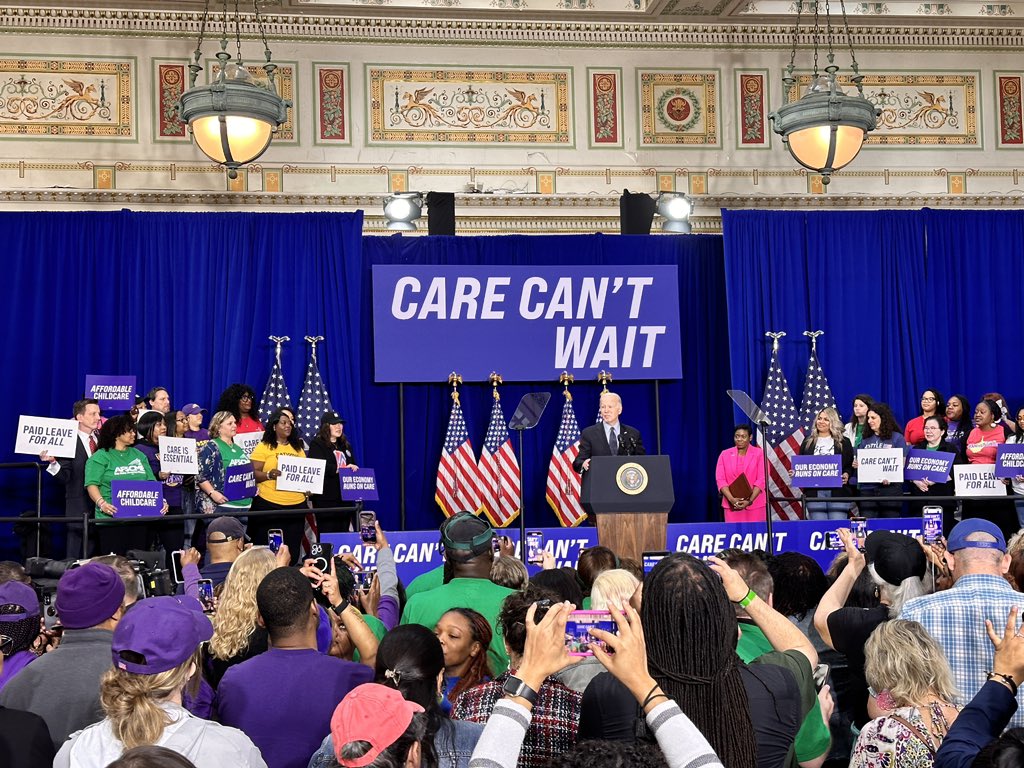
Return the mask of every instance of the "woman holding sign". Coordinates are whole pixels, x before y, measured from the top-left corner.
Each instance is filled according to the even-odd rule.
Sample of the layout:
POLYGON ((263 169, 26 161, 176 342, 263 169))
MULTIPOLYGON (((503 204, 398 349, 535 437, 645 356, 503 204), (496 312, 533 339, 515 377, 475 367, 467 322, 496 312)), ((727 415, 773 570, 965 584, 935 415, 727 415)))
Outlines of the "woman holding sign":
POLYGON ((716 483, 722 496, 725 522, 755 522, 764 520, 766 508, 764 492, 765 484, 763 450, 751 444, 752 430, 748 425, 742 424, 734 429, 734 447, 724 450, 719 456, 716 468, 716 483))
MULTIPOLYGON (((293 417, 287 409, 278 409, 269 419, 262 439, 251 455, 257 483, 257 495, 252 504, 252 510, 291 510, 308 509, 306 494, 296 491, 282 491, 277 488, 277 479, 281 474, 277 459, 282 456, 306 457, 302 441, 296 431, 293 417)), ((293 553, 299 553, 303 531, 303 517, 297 514, 281 517, 261 516, 250 519, 249 530, 253 541, 260 544, 266 541, 270 529, 279 528, 283 531, 284 541, 293 553)))
POLYGON ((311 500, 314 508, 335 507, 344 507, 347 511, 318 515, 319 532, 354 530, 354 520, 355 504, 344 502, 341 497, 339 472, 358 470, 351 445, 344 434, 344 420, 336 412, 328 412, 322 415, 319 432, 309 445, 309 458, 326 460, 323 493, 311 495, 311 500))
MULTIPOLYGON (((979 401, 974 413, 974 427, 969 434, 965 446, 965 452, 969 463, 979 465, 995 465, 999 445, 1006 442, 1007 431, 1001 420, 1003 416, 1002 410, 998 402, 990 398, 979 401)), ((963 518, 981 517, 995 523, 1008 534, 1016 531, 1016 514, 1004 500, 987 501, 964 500, 963 518)))
MULTIPOLYGON (((167 435, 166 422, 162 413, 150 411, 141 416, 137 425, 139 437, 136 448, 145 455, 154 474, 163 483, 163 496, 168 508, 168 514, 177 515, 182 514, 182 486, 183 476, 179 474, 171 474, 160 470, 159 437, 167 435)), ((166 553, 183 549, 184 540, 184 524, 179 520, 159 521, 150 526, 147 535, 150 542, 158 538, 166 553)))
MULTIPOLYGON (((922 427, 924 438, 913 445, 915 449, 955 454, 954 464, 963 463, 955 446, 949 443, 946 438, 946 420, 940 416, 933 415, 924 419, 922 427)), ((928 496, 954 496, 954 484, 951 472, 946 482, 937 482, 930 480, 913 480, 908 483, 910 494, 915 497, 928 496)), ((934 504, 943 507, 944 529, 948 530, 946 524, 952 525, 952 515, 956 503, 948 502, 934 504)), ((928 505, 927 499, 910 504, 911 515, 917 516, 922 514, 924 506, 928 505)))
MULTIPOLYGON (((115 480, 155 481, 155 476, 145 455, 133 446, 136 440, 136 425, 131 415, 122 415, 108 419, 100 429, 96 452, 88 459, 85 469, 85 484, 86 490, 95 506, 96 530, 98 541, 97 551, 101 553, 111 552, 123 555, 130 549, 145 549, 147 545, 147 526, 137 524, 111 523, 118 511, 112 501, 111 483, 115 480)), ((165 513, 167 509, 166 502, 161 513, 165 513)))
MULTIPOLYGON (((853 448, 848 438, 843 435, 843 425, 836 409, 829 407, 818 412, 815 421, 815 432, 801 444, 800 455, 824 456, 841 455, 842 486, 834 491, 837 496, 851 496, 849 483, 853 462, 853 448)), ((845 520, 849 517, 850 502, 841 502, 828 500, 833 494, 833 489, 805 488, 803 492, 807 500, 805 510, 805 519, 820 520, 832 519, 845 520)))
MULTIPOLYGON (((196 477, 198 511, 205 514, 244 512, 250 508, 255 490, 255 481, 251 462, 243 449, 235 443, 236 425, 235 417, 229 411, 217 411, 211 420, 209 430, 212 437, 198 452, 199 473, 196 477)), ((192 538, 194 545, 205 544, 205 524, 198 522, 192 538)))
MULTIPOLYGON (((868 408, 863 438, 858 450, 866 450, 888 448, 901 448, 906 455, 907 444, 888 405, 884 403, 874 403, 868 408)), ((859 503, 860 514, 867 518, 885 517, 890 518, 899 517, 902 510, 902 502, 898 500, 881 502, 865 500, 859 503)), ((891 483, 886 480, 881 482, 859 482, 859 489, 862 496, 869 497, 900 497, 903 493, 902 483, 891 483)), ((857 468, 858 463, 855 459, 853 468, 857 468)))

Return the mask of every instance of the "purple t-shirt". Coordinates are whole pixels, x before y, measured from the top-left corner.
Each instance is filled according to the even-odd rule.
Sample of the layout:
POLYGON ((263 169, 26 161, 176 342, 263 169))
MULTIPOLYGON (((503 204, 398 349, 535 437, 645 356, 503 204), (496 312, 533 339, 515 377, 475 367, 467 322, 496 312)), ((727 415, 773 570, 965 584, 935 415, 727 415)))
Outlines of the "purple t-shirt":
POLYGON ((323 655, 315 649, 289 650, 271 649, 229 669, 224 675, 217 689, 218 719, 222 724, 240 729, 256 744, 269 768, 307 768, 310 759, 330 731, 330 720, 338 703, 351 689, 373 680, 373 670, 367 666, 323 655))

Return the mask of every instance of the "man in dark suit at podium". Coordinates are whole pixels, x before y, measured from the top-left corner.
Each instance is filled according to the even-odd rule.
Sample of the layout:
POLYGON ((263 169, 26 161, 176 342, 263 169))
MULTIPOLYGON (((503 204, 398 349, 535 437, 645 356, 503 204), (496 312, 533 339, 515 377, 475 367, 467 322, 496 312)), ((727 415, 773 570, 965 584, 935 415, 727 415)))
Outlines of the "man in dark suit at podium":
POLYGON ((622 402, 620 396, 611 392, 604 392, 600 398, 599 410, 602 421, 583 430, 581 434, 579 452, 573 463, 573 469, 579 473, 589 470, 591 456, 636 455, 645 455, 646 453, 639 431, 632 427, 622 424, 619 420, 622 410, 622 402))

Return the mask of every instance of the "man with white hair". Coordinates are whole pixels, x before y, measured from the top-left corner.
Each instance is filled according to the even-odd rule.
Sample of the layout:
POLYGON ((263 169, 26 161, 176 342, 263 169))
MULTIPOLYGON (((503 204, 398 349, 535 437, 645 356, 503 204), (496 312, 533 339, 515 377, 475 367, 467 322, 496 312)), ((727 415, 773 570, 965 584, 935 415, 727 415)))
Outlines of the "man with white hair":
MULTIPOLYGON (((965 703, 974 697, 985 683, 993 666, 993 648, 987 635, 985 621, 990 620, 994 626, 1004 626, 1010 608, 1024 603, 1024 596, 1014 590, 1004 577, 1011 563, 1003 534, 995 524, 978 517, 959 522, 951 531, 944 557, 956 583, 948 590, 910 600, 900 613, 900 618, 919 622, 941 645, 955 674, 955 681, 965 703)), ((1024 709, 1016 712, 1011 725, 1016 727, 1024 726, 1024 709)), ((1024 680, 1014 680, 1019 686, 1024 680)))
POLYGON ((583 430, 581 434, 579 452, 573 463, 574 470, 579 473, 589 470, 591 456, 642 455, 646 453, 639 431, 618 421, 623 409, 620 395, 605 390, 600 397, 599 410, 602 421, 583 430))

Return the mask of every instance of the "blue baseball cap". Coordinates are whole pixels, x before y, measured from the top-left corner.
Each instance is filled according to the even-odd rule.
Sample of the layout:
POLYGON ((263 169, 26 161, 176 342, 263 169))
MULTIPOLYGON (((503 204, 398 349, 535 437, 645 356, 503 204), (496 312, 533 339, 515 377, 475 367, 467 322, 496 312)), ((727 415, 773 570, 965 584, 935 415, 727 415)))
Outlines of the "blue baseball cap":
POLYGON ((971 518, 960 522, 952 530, 948 538, 947 547, 948 551, 955 552, 967 548, 993 549, 1005 553, 1007 548, 1006 541, 1000 528, 990 521, 978 518, 971 518), (979 532, 993 537, 996 541, 975 540, 969 542, 968 537, 979 532))

